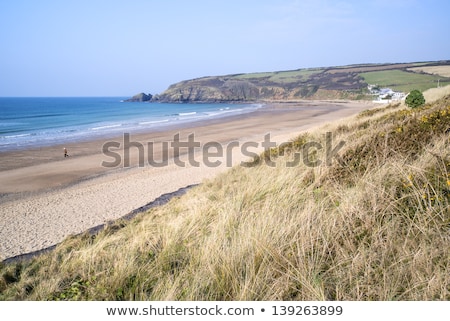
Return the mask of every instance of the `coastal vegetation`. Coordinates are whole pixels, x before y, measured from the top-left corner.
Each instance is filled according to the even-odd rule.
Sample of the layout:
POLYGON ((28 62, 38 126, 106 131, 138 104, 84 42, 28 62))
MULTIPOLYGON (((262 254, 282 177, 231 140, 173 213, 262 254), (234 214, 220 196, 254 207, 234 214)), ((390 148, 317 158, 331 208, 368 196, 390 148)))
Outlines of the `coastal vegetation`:
POLYGON ((428 103, 412 110, 399 103, 367 110, 353 117, 332 123, 300 135, 292 140, 255 158, 252 167, 234 167, 227 172, 192 189, 162 206, 153 208, 130 221, 118 220, 96 234, 85 234, 68 238, 53 250, 30 259, 0 264, 0 300, 316 300, 450 300, 450 139, 450 95, 448 87, 423 93, 428 103), (314 167, 307 165, 323 157, 322 150, 308 154, 310 162, 300 162, 294 166, 286 166, 306 144, 313 141, 324 144, 330 132, 335 142, 345 142, 338 155, 331 162, 322 162, 314 167), (275 166, 266 166, 266 160, 274 161, 275 166))
POLYGON ((405 103, 408 107, 413 108, 419 107, 423 105, 425 103, 425 99, 422 93, 418 90, 412 90, 408 95, 405 100, 405 103))

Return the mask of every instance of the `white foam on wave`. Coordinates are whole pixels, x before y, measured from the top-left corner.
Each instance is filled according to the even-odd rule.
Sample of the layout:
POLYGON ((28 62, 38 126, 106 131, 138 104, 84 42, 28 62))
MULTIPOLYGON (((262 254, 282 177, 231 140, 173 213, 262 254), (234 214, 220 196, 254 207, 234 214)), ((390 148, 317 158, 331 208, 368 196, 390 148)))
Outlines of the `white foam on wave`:
POLYGON ((169 119, 163 119, 165 120, 149 121, 143 122, 139 122, 139 125, 144 125, 153 124, 164 123, 169 122, 169 119))
POLYGON ((100 130, 114 128, 120 127, 123 125, 121 124, 116 124, 112 125, 108 125, 102 126, 91 128, 91 130, 100 130))
POLYGON ((13 138, 17 138, 22 137, 32 136, 32 134, 26 133, 27 134, 22 134, 12 135, 0 136, 3 138, 9 139, 13 138))
POLYGON ((206 115, 210 117, 215 116, 217 116, 232 113, 238 113, 242 111, 244 111, 244 109, 223 109, 223 108, 218 111, 208 112, 206 112, 206 115))
POLYGON ((179 113, 179 116, 188 116, 197 114, 197 112, 187 112, 183 113, 179 113))

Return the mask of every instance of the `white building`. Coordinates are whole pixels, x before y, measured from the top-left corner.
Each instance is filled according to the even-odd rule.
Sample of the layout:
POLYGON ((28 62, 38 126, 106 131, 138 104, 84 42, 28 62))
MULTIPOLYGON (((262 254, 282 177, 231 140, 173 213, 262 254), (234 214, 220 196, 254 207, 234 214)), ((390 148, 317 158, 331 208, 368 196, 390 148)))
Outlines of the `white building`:
POLYGON ((390 103, 394 101, 398 101, 403 100, 406 96, 406 94, 402 92, 396 92, 389 88, 381 88, 376 85, 368 85, 369 92, 376 97, 373 102, 380 103, 390 103))

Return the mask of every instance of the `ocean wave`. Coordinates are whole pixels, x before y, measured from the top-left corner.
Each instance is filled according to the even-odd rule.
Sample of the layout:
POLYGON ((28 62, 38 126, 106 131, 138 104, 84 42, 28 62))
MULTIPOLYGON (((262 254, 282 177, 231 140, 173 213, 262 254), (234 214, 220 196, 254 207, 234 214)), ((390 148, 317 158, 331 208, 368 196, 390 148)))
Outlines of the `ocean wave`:
POLYGON ((0 127, 5 127, 16 126, 27 125, 27 123, 23 122, 0 122, 0 127))
POLYGON ((1 138, 6 139, 17 138, 22 137, 35 136, 35 134, 27 133, 23 134, 11 135, 1 136, 0 136, 1 138))
POLYGON ((95 130, 93 131, 100 130, 114 128, 120 127, 123 125, 121 124, 116 124, 112 125, 108 125, 96 127, 90 128, 90 130, 95 130))
POLYGON ((6 117, 2 117, 2 120, 17 119, 26 119, 43 118, 47 118, 56 117, 67 116, 67 114, 63 113, 55 113, 51 114, 45 114, 31 115, 15 116, 17 115, 6 117))
POLYGON ((220 109, 219 111, 207 112, 206 114, 209 116, 216 116, 231 113, 238 113, 242 111, 244 111, 244 109, 220 109))
POLYGON ((140 125, 144 125, 153 124, 164 123, 169 122, 169 119, 165 119, 163 120, 151 121, 141 122, 137 123, 140 125))
POLYGON ((164 116, 172 116, 170 117, 177 116, 189 116, 197 114, 197 112, 181 112, 179 113, 167 114, 164 116))
POLYGON ((185 113, 180 113, 176 115, 178 116, 188 116, 197 114, 197 112, 183 112, 185 113))

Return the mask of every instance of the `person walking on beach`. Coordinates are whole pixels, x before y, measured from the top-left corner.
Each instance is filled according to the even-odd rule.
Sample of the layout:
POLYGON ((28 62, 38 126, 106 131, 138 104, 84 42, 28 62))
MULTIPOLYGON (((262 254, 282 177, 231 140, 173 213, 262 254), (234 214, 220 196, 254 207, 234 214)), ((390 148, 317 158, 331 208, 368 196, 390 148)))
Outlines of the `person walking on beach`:
POLYGON ((68 153, 67 149, 65 147, 64 150, 64 157, 68 157, 69 156, 68 153))

